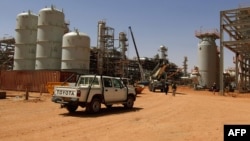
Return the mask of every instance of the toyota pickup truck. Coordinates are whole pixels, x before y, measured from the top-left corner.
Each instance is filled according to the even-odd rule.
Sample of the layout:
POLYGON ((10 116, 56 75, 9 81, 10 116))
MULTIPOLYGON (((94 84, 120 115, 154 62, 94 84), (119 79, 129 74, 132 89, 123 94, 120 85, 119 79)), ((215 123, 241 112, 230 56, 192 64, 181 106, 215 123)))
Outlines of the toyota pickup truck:
POLYGON ((111 108, 113 104, 120 104, 124 105, 125 108, 133 108, 134 102, 136 99, 136 93, 134 88, 133 87, 129 87, 124 84, 123 83, 121 79, 115 77, 98 75, 81 75, 75 85, 76 86, 56 86, 54 89, 54 93, 51 101, 60 104, 62 108, 66 108, 70 113, 75 112, 79 106, 83 108, 87 108, 84 110, 89 113, 98 113, 101 109, 101 105, 104 104, 107 108, 111 108))

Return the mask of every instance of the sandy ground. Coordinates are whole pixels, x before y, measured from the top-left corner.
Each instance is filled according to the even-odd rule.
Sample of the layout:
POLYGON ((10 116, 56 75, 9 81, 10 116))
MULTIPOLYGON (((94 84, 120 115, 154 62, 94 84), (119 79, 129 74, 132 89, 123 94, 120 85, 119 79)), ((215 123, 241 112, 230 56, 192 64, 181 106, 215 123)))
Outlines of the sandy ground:
POLYGON ((195 91, 186 87, 178 87, 177 91, 177 95, 173 98, 171 91, 166 95, 160 92, 151 93, 146 88, 141 95, 139 94, 132 110, 125 110, 121 105, 116 105, 109 110, 102 106, 102 111, 98 114, 94 115, 86 114, 83 108, 78 108, 77 112, 73 114, 69 114, 66 109, 61 109, 59 105, 51 102, 51 95, 45 93, 41 96, 37 93, 30 93, 29 101, 25 100, 23 96, 25 92, 13 92, 7 91, 7 99, 0 99, 0 137, 1 141, 63 141, 73 141, 77 140, 94 141, 129 141, 134 140, 151 141, 223 141, 223 124, 250 124, 250 94, 240 95, 236 93, 223 96, 206 91, 195 91))

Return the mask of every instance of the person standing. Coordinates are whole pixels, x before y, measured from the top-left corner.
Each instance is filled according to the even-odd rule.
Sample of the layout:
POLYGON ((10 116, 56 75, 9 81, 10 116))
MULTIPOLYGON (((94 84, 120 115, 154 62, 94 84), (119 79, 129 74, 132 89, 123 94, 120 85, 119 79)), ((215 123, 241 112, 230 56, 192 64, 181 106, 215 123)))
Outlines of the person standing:
POLYGON ((169 90, 169 86, 168 82, 165 82, 165 94, 167 95, 169 90))
POLYGON ((175 81, 172 85, 172 95, 175 96, 177 87, 175 81))
POLYGON ((214 81, 212 88, 213 94, 215 94, 216 90, 216 83, 214 81))

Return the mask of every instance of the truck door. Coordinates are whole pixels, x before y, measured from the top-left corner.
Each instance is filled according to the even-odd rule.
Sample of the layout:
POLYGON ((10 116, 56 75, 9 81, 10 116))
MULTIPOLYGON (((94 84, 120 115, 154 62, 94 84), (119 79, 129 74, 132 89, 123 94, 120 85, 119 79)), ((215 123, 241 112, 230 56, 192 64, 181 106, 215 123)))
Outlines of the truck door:
POLYGON ((126 99, 126 95, 124 87, 120 80, 112 78, 103 78, 104 93, 104 97, 106 102, 114 102, 124 100, 126 99))

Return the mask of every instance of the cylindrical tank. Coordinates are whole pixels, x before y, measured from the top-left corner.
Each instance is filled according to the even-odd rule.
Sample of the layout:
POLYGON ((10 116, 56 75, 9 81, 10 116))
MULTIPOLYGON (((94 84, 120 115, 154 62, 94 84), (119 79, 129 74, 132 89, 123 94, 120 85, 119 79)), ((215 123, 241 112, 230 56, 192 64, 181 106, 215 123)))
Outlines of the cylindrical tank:
POLYGON ((169 50, 163 45, 161 45, 160 48, 161 56, 160 54, 160 59, 166 60, 167 56, 166 52, 169 50))
POLYGON ((127 44, 127 40, 128 40, 125 33, 124 32, 120 32, 119 35, 119 48, 121 48, 121 59, 123 60, 122 62, 121 75, 124 76, 127 71, 126 72, 127 64, 125 62, 126 58, 127 44))
POLYGON ((119 47, 121 48, 122 52, 121 51, 122 56, 121 57, 122 59, 126 59, 126 54, 125 54, 127 50, 127 43, 126 43, 128 39, 127 38, 125 33, 124 32, 120 32, 119 35, 119 47))
POLYGON ((104 21, 99 21, 98 24, 98 33, 97 46, 100 51, 98 54, 98 66, 99 74, 102 74, 103 72, 103 64, 104 64, 103 60, 105 48, 105 40, 104 36, 105 34, 106 22, 104 21))
POLYGON ((29 10, 28 12, 21 13, 17 15, 16 22, 17 20, 16 29, 15 47, 14 58, 14 63, 13 70, 34 70, 35 68, 36 47, 37 31, 38 16, 30 12, 29 10))
POLYGON ((38 22, 37 41, 36 52, 36 62, 35 69, 38 70, 60 70, 61 66, 61 62, 62 44, 62 38, 64 34, 65 29, 64 14, 64 13, 56 9, 52 6, 50 8, 46 8, 42 9, 39 11, 38 22))
POLYGON ((215 41, 216 38, 213 36, 209 36, 209 35, 207 36, 200 36, 200 41, 198 45, 198 64, 200 76, 199 84, 205 87, 206 87, 210 88, 213 84, 214 82, 218 84, 219 80, 218 74, 219 72, 219 60, 218 56, 217 47, 215 41))
POLYGON ((87 34, 83 33, 81 33, 76 30, 75 32, 71 32, 64 35, 63 37, 62 52, 61 69, 63 70, 79 72, 87 73, 89 72, 90 56, 90 38, 87 34))

